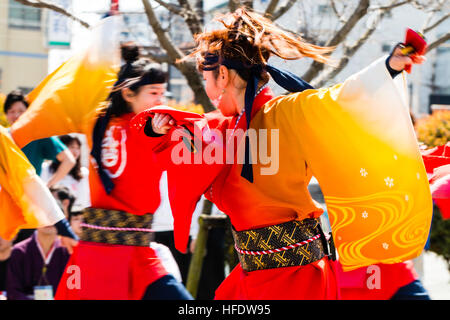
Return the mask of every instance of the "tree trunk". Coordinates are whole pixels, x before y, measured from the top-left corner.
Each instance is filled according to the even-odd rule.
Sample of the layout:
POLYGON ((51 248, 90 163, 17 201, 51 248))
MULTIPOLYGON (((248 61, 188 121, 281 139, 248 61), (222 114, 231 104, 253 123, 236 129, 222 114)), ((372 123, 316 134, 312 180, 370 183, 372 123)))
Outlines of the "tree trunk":
POLYGON ((191 259, 191 262, 189 268, 188 277, 186 285, 186 289, 190 292, 193 297, 196 298, 198 290, 199 285, 199 281, 201 276, 204 258, 206 254, 206 248, 209 230, 213 228, 225 228, 227 225, 227 216, 213 216, 202 214, 199 218, 199 230, 196 241, 195 249, 191 259))
POLYGON ((216 109, 212 103, 207 95, 204 87, 202 78, 197 69, 194 63, 188 62, 183 62, 174 65, 183 75, 186 79, 189 86, 194 94, 194 103, 202 105, 205 112, 209 112, 216 109))
MULTIPOLYGON (((367 13, 370 4, 370 0, 360 0, 359 4, 352 14, 348 20, 341 28, 324 46, 336 46, 342 42, 348 35, 352 31, 355 26, 367 13)), ((309 82, 317 76, 319 72, 323 70, 326 65, 320 62, 314 61, 306 72, 302 77, 305 81, 309 82)))

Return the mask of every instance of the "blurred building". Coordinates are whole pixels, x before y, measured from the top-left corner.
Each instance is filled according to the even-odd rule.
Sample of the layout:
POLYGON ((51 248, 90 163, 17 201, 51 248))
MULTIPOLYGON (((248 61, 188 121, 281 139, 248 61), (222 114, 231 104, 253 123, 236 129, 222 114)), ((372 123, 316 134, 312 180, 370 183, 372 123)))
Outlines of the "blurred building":
POLYGON ((34 87, 47 75, 48 61, 48 49, 45 44, 45 31, 43 22, 44 20, 43 12, 39 9, 25 6, 13 0, 0 0, 0 92, 7 93, 14 89, 19 88, 26 92, 30 91, 34 87))

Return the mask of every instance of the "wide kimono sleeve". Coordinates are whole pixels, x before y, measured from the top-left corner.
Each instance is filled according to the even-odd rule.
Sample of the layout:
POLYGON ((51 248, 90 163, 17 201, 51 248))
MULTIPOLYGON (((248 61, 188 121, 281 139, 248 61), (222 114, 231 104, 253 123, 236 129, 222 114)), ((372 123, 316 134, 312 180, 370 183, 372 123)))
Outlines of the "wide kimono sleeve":
POLYGON ((111 88, 115 81, 120 61, 118 45, 118 39, 120 19, 114 16, 103 20, 100 24, 91 31, 91 41, 87 47, 72 57, 44 79, 27 97, 30 104, 28 110, 11 126, 11 133, 18 146, 22 148, 31 141, 52 136, 76 132, 87 134, 89 139, 101 102, 105 101, 111 88))
POLYGON ((275 102, 280 121, 295 136, 307 162, 322 188, 340 261, 345 271, 377 263, 394 263, 417 257, 423 250, 430 228, 432 212, 432 203, 430 188, 406 102, 406 84, 402 74, 394 81, 386 69, 385 56, 340 84, 327 89, 311 90, 289 95, 275 102))
POLYGON ((60 209, 47 187, 36 174, 34 167, 30 164, 23 152, 18 148, 9 136, 8 131, 4 128, 0 126, 0 237, 7 239, 12 239, 21 228, 34 228, 52 225, 64 218, 64 214, 60 209))
POLYGON ((218 111, 211 112, 194 119, 181 119, 184 113, 171 110, 172 117, 177 120, 178 125, 174 127, 164 136, 155 136, 151 129, 151 124, 147 115, 152 109, 136 116, 132 121, 134 130, 142 136, 155 141, 153 150, 156 155, 157 162, 167 171, 168 193, 171 209, 174 220, 174 235, 175 247, 182 252, 186 252, 189 236, 191 223, 193 214, 200 199, 224 167, 224 139, 226 130, 230 124, 231 118, 225 117, 218 111))

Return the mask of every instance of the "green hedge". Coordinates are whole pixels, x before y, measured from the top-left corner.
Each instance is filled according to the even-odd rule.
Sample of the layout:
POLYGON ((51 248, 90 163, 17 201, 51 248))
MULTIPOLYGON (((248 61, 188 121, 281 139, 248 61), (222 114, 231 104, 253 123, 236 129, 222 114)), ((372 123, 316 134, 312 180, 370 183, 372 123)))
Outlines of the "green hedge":
POLYGON ((434 205, 433 210, 433 218, 431 230, 430 235, 430 245, 429 250, 432 251, 441 256, 446 260, 449 271, 450 269, 450 219, 443 219, 440 211, 438 207, 434 205))

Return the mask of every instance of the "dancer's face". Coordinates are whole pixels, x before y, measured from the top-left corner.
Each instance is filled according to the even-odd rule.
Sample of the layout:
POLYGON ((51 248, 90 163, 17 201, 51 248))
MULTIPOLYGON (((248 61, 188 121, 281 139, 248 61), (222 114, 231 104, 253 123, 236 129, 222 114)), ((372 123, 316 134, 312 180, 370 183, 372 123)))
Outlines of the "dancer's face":
POLYGON ((131 90, 127 88, 123 89, 122 94, 124 98, 130 105, 133 112, 137 114, 138 113, 152 107, 157 106, 162 104, 164 100, 164 95, 166 91, 166 84, 163 83, 159 84, 151 84, 140 87, 136 93, 131 90))
POLYGON ((77 159, 80 157, 81 153, 81 147, 78 143, 77 141, 74 141, 69 144, 68 148, 71 152, 76 160, 77 159))
POLYGON ((203 78, 205 81, 205 89, 208 96, 213 103, 221 98, 223 88, 219 88, 218 85, 217 81, 216 76, 213 71, 203 71, 203 78))
POLYGON ((56 227, 52 226, 45 226, 47 227, 43 227, 36 229, 38 230, 36 231, 42 235, 51 236, 55 236, 57 235, 57 231, 56 227))
POLYGON ((78 216, 73 216, 70 221, 70 223, 71 227, 77 236, 81 237, 82 233, 82 229, 81 224, 83 221, 83 216, 81 215, 76 215, 78 216))
POLYGON ((233 94, 235 90, 233 83, 230 80, 230 72, 225 66, 220 66, 219 73, 212 71, 203 71, 203 78, 205 81, 205 90, 208 96, 216 107, 221 111, 223 115, 228 116, 234 116, 237 112, 235 99, 233 98, 233 94))
POLYGON ((12 125, 27 109, 26 105, 22 102, 20 101, 16 101, 18 102, 13 103, 6 113, 6 118, 9 124, 12 125))

